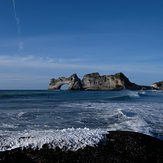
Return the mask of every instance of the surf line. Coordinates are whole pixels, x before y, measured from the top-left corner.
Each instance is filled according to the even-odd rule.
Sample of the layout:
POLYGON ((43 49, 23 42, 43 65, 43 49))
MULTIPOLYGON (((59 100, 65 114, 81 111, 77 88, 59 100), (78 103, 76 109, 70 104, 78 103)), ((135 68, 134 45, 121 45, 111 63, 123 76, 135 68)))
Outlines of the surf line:
POLYGON ((17 16, 15 4, 15 0, 12 0, 13 4, 13 9, 15 17, 16 23, 17 23, 18 37, 18 43, 19 41, 18 46, 19 50, 23 50, 24 48, 24 44, 21 40, 21 36, 20 38, 21 34, 21 31, 20 20, 17 16))

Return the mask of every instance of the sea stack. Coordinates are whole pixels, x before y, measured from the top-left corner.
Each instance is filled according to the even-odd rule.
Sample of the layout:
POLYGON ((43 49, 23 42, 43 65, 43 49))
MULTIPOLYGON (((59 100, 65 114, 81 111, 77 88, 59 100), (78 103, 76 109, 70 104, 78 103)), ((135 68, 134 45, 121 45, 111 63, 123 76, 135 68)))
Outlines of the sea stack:
POLYGON ((92 74, 88 74, 84 75, 83 79, 82 80, 82 85, 84 90, 125 90, 123 89, 138 90, 142 88, 134 83, 131 83, 127 77, 122 73, 117 73, 113 75, 108 75, 100 76, 99 73, 90 73, 92 74))
POLYGON ((126 89, 133 90, 138 90, 142 89, 142 87, 131 82, 129 80, 123 73, 117 73, 113 75, 106 75, 100 76, 99 73, 95 72, 97 73, 92 73, 84 75, 83 79, 81 81, 78 77, 76 73, 75 73, 68 78, 62 77, 60 77, 57 79, 52 78, 49 85, 48 90, 60 90, 61 86, 65 84, 68 84, 68 90, 122 90, 126 89))
POLYGON ((61 77, 60 77, 57 79, 52 78, 49 85, 48 90, 60 90, 61 86, 65 84, 68 84, 68 90, 81 90, 83 89, 81 83, 81 81, 78 77, 76 73, 72 74, 69 78, 61 77))

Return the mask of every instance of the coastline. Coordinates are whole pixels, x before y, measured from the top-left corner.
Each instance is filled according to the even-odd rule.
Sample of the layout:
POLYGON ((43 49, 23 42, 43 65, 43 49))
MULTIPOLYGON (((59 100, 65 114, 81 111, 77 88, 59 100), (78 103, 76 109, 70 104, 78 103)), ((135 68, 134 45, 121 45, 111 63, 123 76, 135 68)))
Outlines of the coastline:
POLYGON ((0 152, 0 162, 5 163, 9 162, 12 163, 50 163, 67 163, 69 162, 74 163, 78 162, 83 163, 108 163, 106 162, 113 163, 118 163, 135 162, 144 163, 146 162, 159 163, 163 162, 163 141, 153 137, 143 134, 135 132, 123 131, 109 131, 109 134, 106 135, 107 139, 107 144, 105 145, 100 144, 96 147, 92 147, 88 146, 83 149, 80 149, 76 151, 64 151, 58 148, 54 149, 49 149, 47 145, 43 145, 42 149, 35 149, 37 150, 29 149, 21 149, 19 148, 8 151, 0 152))

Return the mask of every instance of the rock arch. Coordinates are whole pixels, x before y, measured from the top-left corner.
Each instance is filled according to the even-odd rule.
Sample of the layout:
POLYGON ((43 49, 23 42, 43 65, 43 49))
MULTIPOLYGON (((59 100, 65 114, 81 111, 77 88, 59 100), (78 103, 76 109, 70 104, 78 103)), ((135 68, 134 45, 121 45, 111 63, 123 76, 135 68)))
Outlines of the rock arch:
POLYGON ((63 84, 62 86, 61 84, 60 90, 68 90, 68 84, 63 84))
POLYGON ((60 90, 62 85, 67 84, 68 84, 68 90, 81 90, 83 89, 81 83, 81 81, 76 74, 76 73, 72 75, 68 78, 62 77, 60 77, 57 79, 52 78, 49 85, 48 90, 60 90))
MULTIPOLYGON (((121 72, 113 75, 106 75, 100 76, 99 73, 92 73, 84 75, 83 79, 81 81, 76 74, 76 73, 70 76, 69 78, 61 77, 57 79, 52 78, 49 85, 48 90, 60 90, 61 86, 65 84, 68 84, 68 90, 122 90, 127 89, 131 90, 150 89, 156 89, 156 88, 153 88, 157 86, 153 85, 153 87, 146 86, 140 86, 134 83, 130 82, 128 78, 122 73, 121 72)), ((162 88, 160 86, 162 85, 159 85, 160 88, 157 89, 160 89, 162 88)), ((161 84, 160 82, 159 84, 161 84)))

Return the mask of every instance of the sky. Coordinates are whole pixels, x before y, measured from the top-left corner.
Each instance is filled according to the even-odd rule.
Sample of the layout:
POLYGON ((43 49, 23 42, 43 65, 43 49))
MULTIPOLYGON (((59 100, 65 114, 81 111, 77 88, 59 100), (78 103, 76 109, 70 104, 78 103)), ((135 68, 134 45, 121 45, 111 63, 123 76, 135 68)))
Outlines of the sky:
POLYGON ((109 75, 121 72, 128 77, 130 81, 140 85, 150 85, 156 82, 163 81, 163 0, 157 0, 79 0, 14 0, 0 0, 0 89, 47 89, 51 78, 68 77, 75 73, 82 79, 85 74, 97 72, 101 75, 109 75))

